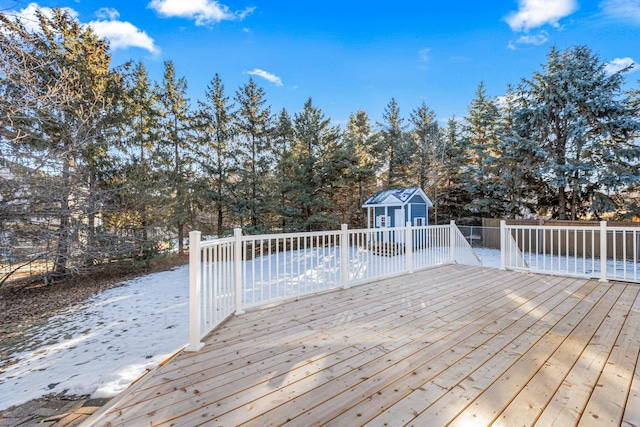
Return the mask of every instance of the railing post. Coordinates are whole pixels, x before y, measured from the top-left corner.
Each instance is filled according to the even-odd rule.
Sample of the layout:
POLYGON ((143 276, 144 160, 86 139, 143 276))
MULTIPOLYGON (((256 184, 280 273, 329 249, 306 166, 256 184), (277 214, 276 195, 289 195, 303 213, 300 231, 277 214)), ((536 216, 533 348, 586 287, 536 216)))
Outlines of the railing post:
MULTIPOLYGON (((607 273, 607 221, 600 221, 600 266, 601 272, 599 282, 608 282, 607 273)), ((615 242, 612 243, 615 245, 615 242)))
POLYGON ((242 244, 242 228, 235 228, 234 231, 234 283, 235 305, 235 315, 239 315, 245 313, 242 309, 242 244))
POLYGON ((507 245, 506 232, 507 234, 506 225, 506 221, 501 219, 500 224, 500 270, 506 270, 507 249, 507 245))
POLYGON ((413 255, 412 257, 413 249, 413 234, 410 221, 407 221, 406 224, 405 249, 406 263, 406 269, 408 273, 413 273, 413 255))
POLYGON ((198 351, 205 345, 200 341, 201 323, 201 314, 200 309, 201 303, 200 299, 201 291, 201 252, 200 248, 201 234, 199 231, 191 231, 189 235, 189 343, 184 351, 194 352, 198 351))
POLYGON ((347 289, 349 286, 349 243, 348 224, 341 224, 340 243, 340 270, 341 284, 342 288, 347 289))
POLYGON ((450 223, 449 233, 450 245, 450 262, 454 263, 456 262, 455 249, 455 240, 456 236, 455 229, 456 225, 454 220, 451 220, 450 223))

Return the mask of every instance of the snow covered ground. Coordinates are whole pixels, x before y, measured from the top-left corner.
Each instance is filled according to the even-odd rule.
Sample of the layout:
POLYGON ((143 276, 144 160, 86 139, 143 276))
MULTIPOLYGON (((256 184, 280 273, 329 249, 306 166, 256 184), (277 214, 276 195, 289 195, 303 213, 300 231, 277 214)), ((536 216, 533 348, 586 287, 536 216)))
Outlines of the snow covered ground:
POLYGON ((0 368, 0 410, 51 393, 66 391, 70 394, 91 394, 95 397, 108 397, 116 395, 148 370, 156 366, 187 343, 188 339, 188 265, 173 270, 149 275, 129 281, 123 286, 103 292, 90 299, 81 307, 73 309, 51 318, 47 325, 39 327, 30 333, 46 344, 20 354, 15 354, 11 359, 17 362, 0 368))
MULTIPOLYGON (((45 344, 13 356, 0 365, 0 410, 51 393, 90 394, 94 397, 109 397, 118 394, 148 370, 153 368, 187 344, 188 338, 188 265, 167 272, 156 273, 126 282, 124 286, 105 291, 88 300, 84 305, 51 318, 47 325, 36 327, 30 333, 45 344)), ((498 250, 475 248, 486 267, 499 267, 500 258, 498 250)))

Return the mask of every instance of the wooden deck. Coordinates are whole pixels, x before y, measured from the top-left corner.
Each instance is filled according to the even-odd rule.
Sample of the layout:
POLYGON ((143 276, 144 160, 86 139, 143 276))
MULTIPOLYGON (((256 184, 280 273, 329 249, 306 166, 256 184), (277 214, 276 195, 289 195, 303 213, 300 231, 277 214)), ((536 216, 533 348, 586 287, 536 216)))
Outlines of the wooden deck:
POLYGON ((640 425, 640 372, 637 365, 640 348, 640 285, 539 275, 453 265, 254 310, 232 318, 206 338, 206 345, 199 353, 182 353, 128 390, 92 418, 90 425, 128 426, 269 425, 403 426, 557 425, 640 425))

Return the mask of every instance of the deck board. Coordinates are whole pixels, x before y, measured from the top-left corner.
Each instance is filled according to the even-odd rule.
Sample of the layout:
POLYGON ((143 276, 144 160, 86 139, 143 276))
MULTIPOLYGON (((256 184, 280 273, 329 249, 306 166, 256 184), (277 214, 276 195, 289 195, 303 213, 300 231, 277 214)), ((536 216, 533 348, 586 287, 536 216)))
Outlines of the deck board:
POLYGON ((86 425, 134 426, 143 425, 291 425, 296 426, 319 425, 535 425, 640 425, 640 371, 637 364, 640 351, 640 289, 638 285, 523 273, 456 265, 451 265, 250 310, 226 321, 205 339, 206 346, 198 353, 182 353, 149 375, 90 419, 86 425))

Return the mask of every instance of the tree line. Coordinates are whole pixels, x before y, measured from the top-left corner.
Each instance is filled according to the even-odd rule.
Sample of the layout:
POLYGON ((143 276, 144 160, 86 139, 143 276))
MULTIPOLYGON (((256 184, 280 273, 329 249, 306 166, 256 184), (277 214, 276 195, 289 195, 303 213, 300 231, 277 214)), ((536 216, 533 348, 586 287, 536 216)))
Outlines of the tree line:
POLYGON ((107 42, 59 8, 49 17, 38 13, 39 29, 31 31, 19 20, 0 14, 0 238, 3 282, 23 265, 43 265, 48 280, 89 271, 95 266, 116 262, 144 263, 161 252, 161 240, 174 240, 180 253, 188 230, 199 229, 208 235, 227 236, 235 226, 249 233, 304 231, 333 229, 346 222, 353 227, 367 227, 362 205, 377 189, 420 186, 434 202, 433 222, 477 223, 483 217, 520 217, 544 213, 560 219, 638 215, 640 90, 624 91, 624 70, 608 75, 603 62, 588 47, 580 46, 561 52, 552 47, 543 68, 499 97, 490 97, 481 82, 465 118, 452 117, 442 123, 425 103, 404 114, 393 98, 384 108, 381 122, 374 122, 364 110, 351 114, 344 129, 334 125, 310 97, 299 112, 272 112, 263 89, 252 79, 231 93, 215 73, 201 99, 192 104, 187 97, 187 80, 176 75, 173 62, 165 61, 162 82, 151 81, 143 62, 112 65, 107 42))

